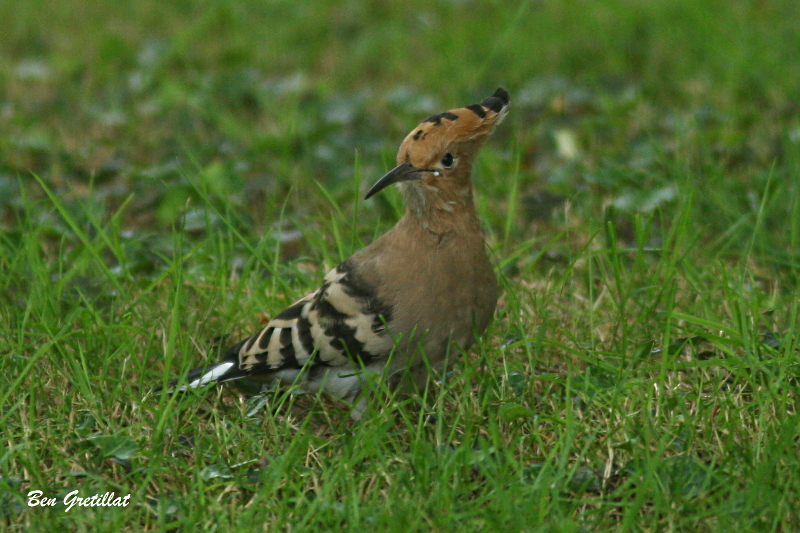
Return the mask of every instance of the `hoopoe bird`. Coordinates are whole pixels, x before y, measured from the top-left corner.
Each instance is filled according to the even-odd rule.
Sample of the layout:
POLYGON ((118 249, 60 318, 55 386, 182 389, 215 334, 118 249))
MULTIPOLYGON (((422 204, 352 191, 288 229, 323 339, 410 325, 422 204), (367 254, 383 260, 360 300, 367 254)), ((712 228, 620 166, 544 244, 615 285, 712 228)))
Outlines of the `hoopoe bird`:
MULTIPOLYGON (((501 87, 480 103, 432 115, 408 134, 397 152, 397 166, 378 180, 366 195, 366 200, 393 183, 401 186, 407 205, 406 212, 393 228, 329 272, 320 288, 308 294, 274 317, 264 328, 230 348, 219 363, 191 370, 179 390, 246 378, 260 382, 294 384, 300 392, 324 392, 352 404, 351 418, 361 418, 369 395, 363 391, 371 376, 382 376, 392 388, 405 381, 423 388, 431 369, 438 372, 485 331, 493 315, 499 295, 496 277, 488 257, 479 218, 474 205, 471 181, 472 166, 483 144, 509 111, 509 93, 501 87)), ((170 381, 173 389, 181 380, 170 381)))

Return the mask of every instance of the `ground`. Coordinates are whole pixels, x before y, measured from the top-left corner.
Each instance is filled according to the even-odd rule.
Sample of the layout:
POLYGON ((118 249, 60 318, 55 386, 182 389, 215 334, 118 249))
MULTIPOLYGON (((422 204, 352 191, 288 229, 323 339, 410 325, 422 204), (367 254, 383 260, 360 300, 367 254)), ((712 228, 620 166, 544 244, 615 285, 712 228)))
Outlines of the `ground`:
POLYGON ((290 2, 243 0, 103 3, 12 0, 0 4, 0 364, 0 524, 5 531, 753 531, 800 530, 797 389, 800 232, 800 16, 793 1, 612 0, 600 2, 521 1, 290 2), (216 353, 319 284, 326 271, 392 225, 403 209, 397 190, 362 201, 370 185, 394 163, 394 151, 409 130, 430 114, 480 101, 502 85, 511 93, 512 109, 475 164, 476 199, 504 294, 487 335, 418 401, 375 401, 361 423, 352 423, 342 402, 272 390, 251 396, 226 387, 170 396, 150 392, 171 377, 215 358, 216 353), (74 489, 82 496, 130 494, 129 506, 65 507, 62 500, 74 489), (57 500, 54 507, 28 507, 29 491, 57 500))

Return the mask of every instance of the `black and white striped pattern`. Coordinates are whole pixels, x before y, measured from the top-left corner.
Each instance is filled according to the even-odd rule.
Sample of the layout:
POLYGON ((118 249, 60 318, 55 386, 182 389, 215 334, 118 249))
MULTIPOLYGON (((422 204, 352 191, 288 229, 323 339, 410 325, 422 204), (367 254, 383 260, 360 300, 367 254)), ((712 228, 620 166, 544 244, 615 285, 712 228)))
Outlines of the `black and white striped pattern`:
MULTIPOLYGON (((220 362, 206 368, 192 370, 182 390, 249 377, 295 383, 303 390, 314 391, 322 387, 327 392, 341 398, 352 399, 358 394, 362 385, 354 374, 378 360, 385 359, 391 352, 393 344, 385 324, 391 320, 392 309, 378 300, 374 290, 360 279, 349 262, 345 262, 330 272, 321 287, 293 304, 271 320, 262 330, 232 347, 220 362)), ((170 384, 177 385, 178 379, 170 384)))

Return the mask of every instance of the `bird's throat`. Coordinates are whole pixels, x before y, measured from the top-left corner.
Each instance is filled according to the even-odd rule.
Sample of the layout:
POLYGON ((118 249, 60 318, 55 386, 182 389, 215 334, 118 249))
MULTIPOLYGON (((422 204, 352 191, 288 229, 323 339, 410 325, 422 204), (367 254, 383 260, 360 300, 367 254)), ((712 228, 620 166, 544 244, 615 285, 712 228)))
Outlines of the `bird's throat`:
POLYGON ((412 217, 424 229, 438 235, 449 233, 479 224, 473 200, 471 188, 468 184, 457 188, 438 188, 421 181, 415 181, 400 184, 406 199, 408 216, 412 217))

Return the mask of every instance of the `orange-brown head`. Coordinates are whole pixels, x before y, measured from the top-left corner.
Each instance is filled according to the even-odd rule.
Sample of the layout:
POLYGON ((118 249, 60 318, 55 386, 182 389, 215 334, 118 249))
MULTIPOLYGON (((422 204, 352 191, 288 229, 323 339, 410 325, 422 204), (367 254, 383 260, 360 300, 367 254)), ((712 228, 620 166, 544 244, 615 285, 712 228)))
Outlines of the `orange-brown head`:
POLYGON ((483 143, 507 114, 509 103, 509 94, 504 88, 498 88, 493 95, 476 104, 448 111, 429 117, 411 132, 402 143, 397 155, 397 166, 377 181, 367 194, 366 199, 393 183, 404 182, 404 190, 411 210, 419 217, 430 216, 433 209, 452 211, 458 204, 471 199, 470 177, 472 164, 483 143))

